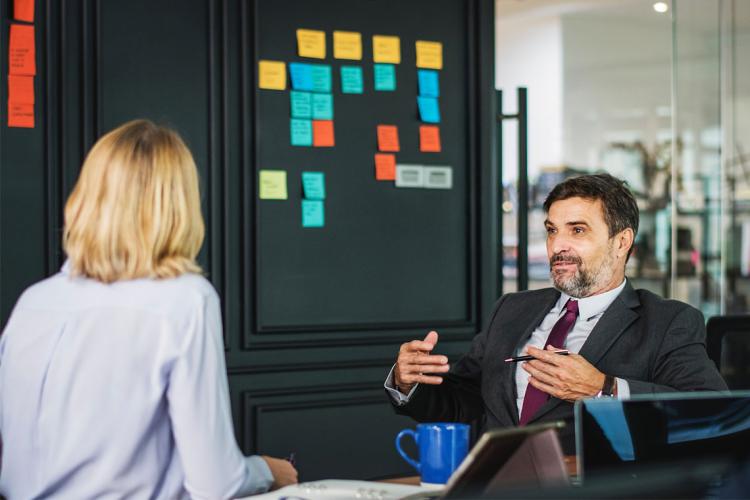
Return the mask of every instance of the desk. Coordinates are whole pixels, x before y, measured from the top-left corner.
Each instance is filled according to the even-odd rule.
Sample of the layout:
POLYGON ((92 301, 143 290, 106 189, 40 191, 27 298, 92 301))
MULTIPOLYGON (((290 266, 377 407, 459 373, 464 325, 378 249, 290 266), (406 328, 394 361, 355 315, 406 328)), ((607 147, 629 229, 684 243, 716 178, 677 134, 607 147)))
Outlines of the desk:
MULTIPOLYGON (((408 476, 406 477, 394 478, 382 480, 380 482, 395 484, 412 485, 420 485, 420 480, 419 476, 408 476)), ((569 476, 573 477, 577 476, 577 457, 574 455, 568 455, 564 457, 565 465, 569 476)))

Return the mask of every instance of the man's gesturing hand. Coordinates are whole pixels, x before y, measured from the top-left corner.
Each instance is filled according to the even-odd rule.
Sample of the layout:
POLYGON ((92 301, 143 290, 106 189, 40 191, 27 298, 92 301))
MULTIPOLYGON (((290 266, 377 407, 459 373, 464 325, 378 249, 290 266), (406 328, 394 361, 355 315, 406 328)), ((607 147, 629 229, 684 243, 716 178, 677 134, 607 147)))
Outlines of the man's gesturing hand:
POLYGON ((571 401, 597 395, 603 386, 605 375, 599 371, 584 358, 578 354, 560 355, 553 352, 556 348, 549 346, 547 351, 530 346, 527 353, 537 359, 523 363, 523 368, 530 374, 529 383, 535 387, 559 399, 571 401))
POLYGON ((446 356, 430 354, 439 339, 436 331, 430 331, 422 341, 416 340, 402 344, 394 371, 394 383, 401 393, 408 394, 417 382, 436 385, 442 383, 442 376, 427 375, 445 373, 449 371, 448 360, 446 356))

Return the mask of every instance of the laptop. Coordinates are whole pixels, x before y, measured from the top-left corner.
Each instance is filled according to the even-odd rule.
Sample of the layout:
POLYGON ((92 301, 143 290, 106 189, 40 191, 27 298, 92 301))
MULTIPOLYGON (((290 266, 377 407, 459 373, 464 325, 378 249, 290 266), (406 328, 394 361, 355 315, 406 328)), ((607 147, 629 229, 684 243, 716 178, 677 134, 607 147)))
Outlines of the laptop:
POLYGON ((419 493, 404 498, 413 500, 420 499, 439 499, 475 498, 497 494, 508 488, 521 487, 548 487, 568 485, 568 475, 557 433, 565 424, 561 421, 520 427, 491 430, 484 433, 452 476, 444 489, 419 493))
POLYGON ((607 477, 611 472, 628 473, 635 478, 655 468, 682 463, 686 468, 699 463, 726 463, 727 467, 750 456, 750 391, 727 391, 721 392, 671 393, 635 396, 628 400, 597 398, 577 401, 574 408, 578 474, 581 481, 607 477))

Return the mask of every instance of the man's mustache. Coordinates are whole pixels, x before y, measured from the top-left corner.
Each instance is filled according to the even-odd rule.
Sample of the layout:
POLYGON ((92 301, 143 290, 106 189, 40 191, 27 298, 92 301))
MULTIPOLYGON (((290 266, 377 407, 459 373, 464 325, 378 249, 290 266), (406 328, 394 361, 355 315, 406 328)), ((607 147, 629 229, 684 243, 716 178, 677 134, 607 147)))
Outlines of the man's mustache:
POLYGON ((574 255, 562 254, 554 254, 550 259, 550 267, 557 263, 575 264, 579 265, 583 262, 580 257, 574 255))

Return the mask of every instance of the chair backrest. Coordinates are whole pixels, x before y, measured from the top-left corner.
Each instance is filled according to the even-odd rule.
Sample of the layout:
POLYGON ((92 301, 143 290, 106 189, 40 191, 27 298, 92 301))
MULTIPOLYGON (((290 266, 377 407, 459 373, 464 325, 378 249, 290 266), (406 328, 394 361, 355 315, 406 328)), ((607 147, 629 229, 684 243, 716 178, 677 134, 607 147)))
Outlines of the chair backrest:
POLYGON ((737 315, 715 316, 710 318, 707 323, 707 351, 710 358, 715 364, 731 390, 750 389, 750 314, 737 315))

